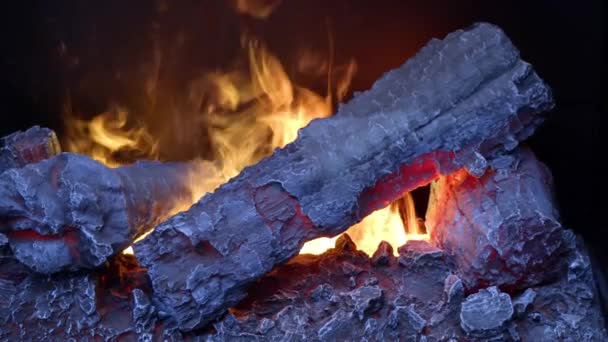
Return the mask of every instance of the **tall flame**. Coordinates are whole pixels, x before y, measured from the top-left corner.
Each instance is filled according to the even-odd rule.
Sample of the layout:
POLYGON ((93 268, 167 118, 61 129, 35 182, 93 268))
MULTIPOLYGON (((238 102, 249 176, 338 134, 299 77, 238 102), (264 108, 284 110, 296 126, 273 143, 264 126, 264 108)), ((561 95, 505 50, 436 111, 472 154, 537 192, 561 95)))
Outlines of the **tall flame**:
MULTIPOLYGON (((193 193, 193 202, 239 173, 243 168, 256 162, 272 153, 275 148, 283 146, 297 138, 297 130, 307 125, 312 119, 326 117, 332 113, 332 103, 342 99, 356 70, 356 65, 354 61, 340 67, 332 68, 332 61, 327 62, 327 94, 322 96, 308 89, 294 85, 278 59, 258 40, 244 37, 242 41, 248 63, 246 70, 238 69, 227 72, 217 72, 209 73, 193 82, 184 102, 190 104, 180 108, 195 108, 199 111, 179 112, 179 117, 184 120, 179 127, 187 130, 196 127, 208 137, 211 155, 215 163, 209 163, 215 170, 211 176, 206 178, 193 176, 188 181, 193 193)), ((66 131, 65 146, 71 151, 87 154, 109 166, 117 166, 124 162, 120 157, 126 154, 156 160, 159 156, 159 143, 145 124, 135 125, 129 121, 133 116, 124 109, 117 107, 112 110, 98 115, 89 121, 77 119, 71 114, 66 117, 66 131)), ((407 240, 404 225, 413 233, 418 233, 412 198, 408 193, 403 200, 373 214, 347 231, 360 249, 371 255, 382 239, 399 246, 407 240)), ((301 252, 319 254, 333 246, 334 239, 318 239, 305 244, 301 252)), ((176 210, 183 210, 193 203, 182 203, 176 210)), ((299 64, 309 66, 316 61, 310 60, 299 64)), ((179 140, 181 130, 173 135, 179 140)), ((174 113, 164 116, 168 121, 174 113)))

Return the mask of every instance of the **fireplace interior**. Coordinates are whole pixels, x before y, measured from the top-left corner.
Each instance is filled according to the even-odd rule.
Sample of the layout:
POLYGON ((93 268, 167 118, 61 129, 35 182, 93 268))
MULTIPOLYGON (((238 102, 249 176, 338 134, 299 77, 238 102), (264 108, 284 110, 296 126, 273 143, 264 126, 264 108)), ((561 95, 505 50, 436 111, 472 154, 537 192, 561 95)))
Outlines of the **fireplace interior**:
POLYGON ((177 4, 169 1, 84 3, 69 1, 15 5, 5 15, 7 50, 1 56, 6 104, 0 144, 0 340, 217 341, 343 341, 603 341, 608 339, 606 327, 605 228, 599 219, 598 188, 589 185, 598 162, 599 119, 607 108, 600 93, 605 57, 604 3, 588 1, 575 5, 560 4, 403 2, 236 0, 177 4))

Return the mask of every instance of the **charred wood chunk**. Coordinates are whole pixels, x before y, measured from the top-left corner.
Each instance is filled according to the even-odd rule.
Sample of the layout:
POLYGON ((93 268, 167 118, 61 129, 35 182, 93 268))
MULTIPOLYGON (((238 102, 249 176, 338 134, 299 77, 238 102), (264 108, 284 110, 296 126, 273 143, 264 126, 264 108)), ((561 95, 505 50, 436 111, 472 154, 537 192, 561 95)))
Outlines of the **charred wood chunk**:
POLYGON ((85 156, 71 153, 62 153, 52 158, 17 169, 6 170, 0 177, 0 233, 5 234, 16 257, 36 272, 45 273, 99 267, 110 257, 130 245, 134 239, 170 215, 180 202, 191 203, 191 194, 184 177, 198 170, 198 164, 143 162, 117 168, 109 168, 85 156))
POLYGON ((203 327, 245 297, 245 288, 273 268, 297 254, 303 243, 317 237, 334 235, 342 232, 375 210, 386 206, 408 191, 426 184, 442 174, 449 174, 464 166, 476 174, 481 174, 498 151, 512 149, 519 141, 528 137, 543 120, 539 113, 554 106, 549 89, 534 72, 529 64, 521 60, 518 51, 500 29, 488 24, 478 24, 466 30, 455 31, 443 40, 433 40, 403 66, 387 73, 368 90, 340 107, 336 116, 313 121, 300 131, 297 140, 250 167, 192 207, 158 226, 153 233, 134 246, 136 256, 149 271, 157 300, 184 331, 203 327))
POLYGON ((550 279, 560 270, 563 259, 558 256, 562 251, 562 228, 558 219, 558 212, 552 197, 551 176, 547 168, 535 158, 529 149, 520 149, 513 154, 511 168, 491 170, 479 179, 463 171, 440 179, 432 184, 431 197, 426 223, 433 240, 453 257, 468 291, 489 286, 498 286, 504 290, 511 291, 529 287, 550 279))
POLYGON ((372 256, 371 261, 374 266, 386 266, 390 265, 390 263, 393 257, 393 247, 389 243, 385 241, 381 241, 377 249, 372 256))
POLYGON ((500 292, 496 287, 491 287, 471 295, 462 303, 460 317, 462 329, 469 335, 480 338, 492 338, 502 334, 506 328, 507 322, 512 318, 514 310, 510 296, 508 294, 500 292))
POLYGON ((513 299, 514 316, 519 317, 523 317, 526 312, 528 308, 533 302, 536 296, 536 292, 530 288, 524 292, 513 299))
POLYGON ((38 126, 34 126, 25 131, 16 132, 4 137, 0 138, 0 173, 11 168, 19 168, 31 163, 46 159, 61 152, 59 143, 54 131, 47 128, 43 128, 38 126))

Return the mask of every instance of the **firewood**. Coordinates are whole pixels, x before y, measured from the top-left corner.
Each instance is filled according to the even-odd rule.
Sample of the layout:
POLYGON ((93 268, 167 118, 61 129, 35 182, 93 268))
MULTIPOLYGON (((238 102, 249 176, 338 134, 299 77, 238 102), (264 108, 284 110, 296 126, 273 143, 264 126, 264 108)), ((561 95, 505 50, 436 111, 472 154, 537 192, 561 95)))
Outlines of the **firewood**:
POLYGON ((520 59, 518 51, 500 29, 488 24, 478 24, 468 29, 456 31, 442 40, 433 40, 403 66, 387 73, 368 91, 358 94, 348 103, 341 106, 335 116, 313 121, 299 132, 297 140, 250 167, 190 208, 156 227, 153 233, 134 245, 135 254, 151 276, 156 300, 184 331, 204 327, 246 296, 246 288, 258 278, 296 255, 304 242, 323 236, 332 236, 342 232, 375 210, 386 206, 410 190, 464 167, 480 177, 497 153, 515 148, 520 141, 528 137, 543 120, 539 113, 553 107, 551 91, 535 73, 530 65, 520 59))
POLYGON ((494 170, 490 170, 481 178, 472 177, 463 171, 443 177, 432 183, 426 225, 434 242, 452 256, 458 267, 459 273, 468 291, 489 286, 497 286, 510 291, 527 288, 547 281, 559 273, 564 259, 559 257, 563 250, 558 210, 553 198, 551 174, 545 166, 537 160, 531 150, 522 148, 502 158, 502 166, 494 170))
POLYGON ((138 162, 134 164, 115 168, 109 168, 86 156, 72 153, 62 153, 52 158, 17 169, 6 170, 0 177, 0 233, 5 234, 16 257, 36 272, 45 273, 98 267, 111 257, 130 245, 139 236, 172 214, 181 203, 192 203, 191 191, 186 177, 196 173, 198 177, 204 177, 202 164, 196 162, 184 163, 138 162))
POLYGON ((61 152, 61 149, 55 133, 50 129, 37 126, 34 126, 25 131, 16 132, 4 137, 0 138, 0 173, 8 169, 22 167, 27 164, 39 161, 48 158, 61 152))

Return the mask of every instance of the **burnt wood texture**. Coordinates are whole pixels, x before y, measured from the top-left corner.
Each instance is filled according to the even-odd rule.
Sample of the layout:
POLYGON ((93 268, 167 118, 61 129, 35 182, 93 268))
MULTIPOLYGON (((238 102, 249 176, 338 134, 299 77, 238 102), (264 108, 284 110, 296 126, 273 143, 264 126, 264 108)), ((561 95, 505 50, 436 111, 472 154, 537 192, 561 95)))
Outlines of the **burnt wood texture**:
POLYGON ((255 280, 296 255, 304 242, 318 237, 335 235, 342 232, 372 212, 389 204, 407 192, 428 183, 439 176, 450 174, 463 167, 480 177, 499 155, 516 147, 520 141, 528 137, 543 120, 541 113, 553 107, 550 89, 520 57, 519 53, 501 29, 489 24, 482 23, 451 33, 442 40, 433 40, 402 66, 385 74, 367 91, 358 94, 349 102, 340 106, 335 116, 313 121, 300 131, 296 140, 241 173, 185 211, 160 224, 150 235, 134 245, 135 255, 151 276, 155 299, 184 331, 200 328, 218 317, 246 296, 246 288, 255 280))

